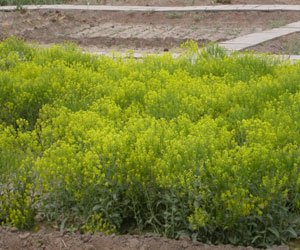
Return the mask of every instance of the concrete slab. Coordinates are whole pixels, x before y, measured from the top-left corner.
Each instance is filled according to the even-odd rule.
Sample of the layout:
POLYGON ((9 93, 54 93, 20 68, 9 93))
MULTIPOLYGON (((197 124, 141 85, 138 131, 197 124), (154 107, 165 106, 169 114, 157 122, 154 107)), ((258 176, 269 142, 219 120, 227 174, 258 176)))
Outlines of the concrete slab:
POLYGON ((300 32, 300 22, 296 22, 284 26, 279 28, 276 28, 271 30, 267 30, 262 32, 254 33, 243 36, 230 40, 221 43, 219 44, 231 50, 240 50, 257 45, 261 43, 275 39, 285 35, 291 34, 296 32, 300 32))
MULTIPOLYGON (((282 61, 284 61, 289 60, 292 64, 297 62, 300 61, 300 55, 267 55, 270 56, 272 58, 274 58, 274 60, 279 59, 282 61)), ((150 53, 135 53, 134 52, 133 57, 137 59, 141 59, 146 56, 149 55, 154 55, 161 56, 165 53, 158 53, 154 54, 150 53)), ((101 52, 96 52, 88 51, 84 53, 88 53, 100 56, 108 56, 112 57, 117 56, 113 54, 105 51, 101 52)), ((119 55, 123 57, 127 57, 129 55, 125 53, 120 53, 116 55, 119 55)), ((171 55, 175 58, 176 58, 181 55, 180 54, 174 53, 171 55)), ((256 55, 259 57, 262 55, 258 54, 256 55)), ((240 54, 240 56, 243 56, 243 54, 240 54)))
POLYGON ((249 5, 251 6, 247 5, 239 5, 237 9, 241 11, 255 10, 259 5, 249 5))
POLYGON ((251 44, 239 43, 229 43, 223 42, 225 43, 220 43, 219 45, 225 48, 230 51, 237 51, 242 50, 244 49, 252 46, 251 44))
POLYGON ((295 62, 300 60, 300 55, 289 55, 288 57, 291 61, 295 62))
POLYGON ((295 28, 300 29, 300 22, 293 22, 295 23, 291 23, 284 26, 284 27, 289 28, 295 28))
POLYGON ((227 43, 244 44, 257 44, 257 42, 262 42, 266 40, 266 39, 270 39, 274 37, 270 35, 268 36, 266 36, 262 33, 255 33, 251 35, 248 35, 240 37, 227 41, 227 43))
MULTIPOLYGON (((23 5, 23 8, 30 10, 43 9, 50 9, 73 10, 88 10, 111 11, 158 11, 156 12, 165 11, 249 11, 253 10, 262 11, 276 11, 280 10, 285 11, 300 11, 300 5, 226 5, 204 6, 196 6, 174 7, 136 6, 118 6, 96 5, 23 5)), ((16 6, 0 6, 0 11, 9 11, 16 10, 16 6)))
POLYGON ((298 11, 299 9, 299 5, 258 5, 255 9, 255 10, 264 11, 298 11))

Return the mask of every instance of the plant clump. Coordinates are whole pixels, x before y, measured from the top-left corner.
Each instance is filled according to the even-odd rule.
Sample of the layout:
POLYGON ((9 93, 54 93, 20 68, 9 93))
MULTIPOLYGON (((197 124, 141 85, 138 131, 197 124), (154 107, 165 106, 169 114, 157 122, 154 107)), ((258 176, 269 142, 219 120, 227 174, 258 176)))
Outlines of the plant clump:
POLYGON ((199 51, 195 43, 188 43, 186 52, 174 59, 170 52, 160 56, 146 56, 141 60, 135 60, 129 52, 129 58, 103 56, 99 57, 83 53, 71 44, 62 45, 44 49, 28 45, 18 39, 7 39, 0 44, 0 224, 26 229, 34 227, 37 215, 61 229, 70 228, 84 232, 102 231, 119 233, 152 231, 172 238, 188 235, 194 240, 211 243, 226 243, 267 247, 284 243, 297 236, 299 231, 300 143, 300 63, 293 65, 265 56, 235 54, 228 56, 224 50, 215 45, 211 45, 199 51))

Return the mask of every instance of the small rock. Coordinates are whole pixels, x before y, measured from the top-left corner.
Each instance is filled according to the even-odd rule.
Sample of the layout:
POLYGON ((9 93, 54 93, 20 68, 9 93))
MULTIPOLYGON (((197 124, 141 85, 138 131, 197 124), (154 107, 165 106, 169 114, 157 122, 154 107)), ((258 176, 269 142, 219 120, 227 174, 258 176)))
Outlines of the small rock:
POLYGON ((129 247, 133 249, 138 247, 139 243, 140 242, 136 239, 130 239, 128 240, 129 246, 129 247))
POLYGON ((193 244, 195 246, 203 246, 204 244, 200 242, 196 241, 194 241, 193 244))
POLYGON ((86 248, 86 250, 95 250, 95 247, 92 245, 87 245, 86 248))
POLYGON ((40 248, 44 245, 40 242, 38 244, 37 242, 37 247, 40 248))
POLYGON ((86 243, 91 239, 91 235, 83 235, 82 234, 81 239, 84 243, 86 243))
POLYGON ((67 231, 64 230, 60 231, 60 235, 61 237, 65 235, 67 233, 65 232, 67 231))
POLYGON ((186 241, 190 241, 190 240, 189 236, 183 234, 183 236, 182 234, 179 238, 179 240, 186 241))
POLYGON ((30 233, 25 233, 18 236, 22 239, 27 239, 30 235, 30 233))
POLYGON ((143 236, 146 238, 160 237, 160 235, 155 233, 147 233, 143 236))
MULTIPOLYGON (((107 236, 105 232, 97 232, 96 235, 98 237, 106 237, 107 236)), ((91 237, 95 234, 93 232, 90 233, 91 237)))
POLYGON ((40 222, 44 220, 44 218, 41 214, 37 214, 34 218, 34 220, 40 222))
POLYGON ((187 248, 188 246, 188 242, 186 241, 185 240, 182 244, 182 245, 183 248, 187 248))
POLYGON ((10 232, 14 232, 12 233, 18 232, 18 229, 14 227, 12 227, 11 229, 10 227, 10 232))
POLYGON ((274 249, 275 250, 289 250, 289 247, 287 246, 279 246, 274 249))

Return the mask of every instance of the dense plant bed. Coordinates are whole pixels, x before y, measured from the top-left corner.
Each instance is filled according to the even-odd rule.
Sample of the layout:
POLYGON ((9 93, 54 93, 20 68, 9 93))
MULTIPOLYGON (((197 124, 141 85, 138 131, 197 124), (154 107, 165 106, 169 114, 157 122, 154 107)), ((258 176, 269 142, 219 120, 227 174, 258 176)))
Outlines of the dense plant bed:
POLYGON ((271 58, 254 56, 250 54, 227 56, 218 46, 211 46, 199 52, 193 43, 188 44, 187 52, 175 60, 170 53, 162 56, 148 56, 141 60, 92 56, 81 52, 72 45, 66 45, 43 49, 30 46, 16 39, 10 39, 0 43, 0 222, 4 225, 9 225, 24 229, 32 228, 37 217, 46 219, 59 227, 88 232, 102 231, 119 233, 152 231, 175 239, 185 233, 195 240, 214 243, 229 243, 264 247, 285 242, 296 237, 299 228, 300 138, 300 64, 280 63, 271 58))

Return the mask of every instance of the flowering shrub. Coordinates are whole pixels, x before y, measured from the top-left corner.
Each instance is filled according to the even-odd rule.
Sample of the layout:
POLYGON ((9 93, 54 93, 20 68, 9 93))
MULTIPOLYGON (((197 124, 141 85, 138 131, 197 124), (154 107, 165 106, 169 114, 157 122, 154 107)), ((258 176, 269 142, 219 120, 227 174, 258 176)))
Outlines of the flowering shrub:
POLYGON ((248 54, 227 56, 216 46, 198 52, 198 48, 191 44, 185 53, 175 59, 169 53, 162 56, 146 56, 142 61, 128 58, 85 55, 72 45, 57 46, 46 49, 35 48, 15 39, 10 39, 0 43, 0 222, 24 229, 32 227, 37 213, 61 228, 70 227, 86 232, 91 231, 121 232, 150 230, 175 239, 184 234, 203 242, 240 244, 265 247, 283 243, 297 236, 299 228, 300 188, 300 64, 280 63, 273 58, 248 54))

